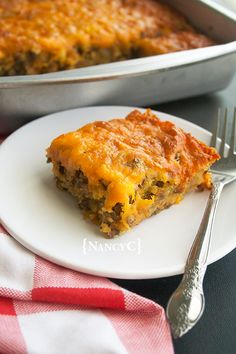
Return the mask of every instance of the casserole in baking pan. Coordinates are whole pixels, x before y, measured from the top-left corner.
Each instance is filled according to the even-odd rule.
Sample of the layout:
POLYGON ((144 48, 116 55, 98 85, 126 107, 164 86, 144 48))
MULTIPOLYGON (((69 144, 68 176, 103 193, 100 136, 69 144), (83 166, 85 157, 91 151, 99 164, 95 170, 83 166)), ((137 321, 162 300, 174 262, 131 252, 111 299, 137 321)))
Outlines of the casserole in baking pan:
POLYGON ((89 1, 77 0, 46 0, 42 1, 32 0, 14 0, 10 2, 6 0, 0 0, 0 75, 10 75, 39 74, 117 61, 202 47, 213 45, 214 41, 193 28, 188 22, 183 15, 172 7, 158 0, 106 0, 102 2, 98 0, 89 1))

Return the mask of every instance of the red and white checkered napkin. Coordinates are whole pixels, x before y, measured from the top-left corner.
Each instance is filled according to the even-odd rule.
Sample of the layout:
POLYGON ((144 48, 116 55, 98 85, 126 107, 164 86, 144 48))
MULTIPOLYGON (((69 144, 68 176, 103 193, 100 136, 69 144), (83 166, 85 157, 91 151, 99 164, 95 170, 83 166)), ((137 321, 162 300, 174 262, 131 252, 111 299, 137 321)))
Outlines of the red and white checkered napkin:
POLYGON ((151 301, 121 288, 107 279, 76 272, 51 263, 31 253, 19 244, 0 227, 0 353, 32 353, 42 354, 77 353, 81 354, 132 353, 154 353, 167 354, 174 353, 169 329, 163 308, 151 301))

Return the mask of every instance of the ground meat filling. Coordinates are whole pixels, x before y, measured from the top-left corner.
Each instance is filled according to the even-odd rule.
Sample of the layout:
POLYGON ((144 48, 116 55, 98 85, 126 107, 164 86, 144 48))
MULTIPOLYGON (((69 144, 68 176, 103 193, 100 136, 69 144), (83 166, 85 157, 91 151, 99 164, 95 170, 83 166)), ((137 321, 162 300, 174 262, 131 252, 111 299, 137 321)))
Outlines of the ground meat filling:
POLYGON ((112 208, 112 212, 104 212, 101 210, 98 211, 98 215, 99 223, 100 225, 105 224, 109 227, 110 231, 107 233, 108 237, 114 237, 114 236, 119 234, 120 232, 118 228, 117 227, 118 222, 121 220, 123 210, 123 206, 122 203, 118 203, 112 208))
MULTIPOLYGON (((124 205, 118 202, 113 207, 111 211, 104 210, 106 192, 109 182, 101 179, 98 182, 97 188, 103 191, 103 196, 96 200, 89 188, 89 181, 81 169, 79 169, 75 172, 71 173, 60 162, 54 163, 55 177, 58 187, 63 190, 67 190, 76 198, 79 208, 84 212, 85 216, 100 226, 101 231, 105 233, 107 237, 112 238, 120 233, 120 224, 122 221, 122 214, 124 211, 124 205)), ((134 205, 134 211, 137 197, 138 197, 144 200, 153 200, 153 202, 150 206, 150 215, 154 215, 174 204, 168 200, 173 195, 184 193, 183 186, 175 185, 170 185, 169 181, 163 181, 159 178, 150 179, 146 176, 137 187, 134 195, 129 195, 129 205, 134 205)), ((126 217, 127 224, 132 228, 137 222, 136 216, 131 214, 126 217)), ((139 159, 135 159, 128 163, 128 166, 133 168, 141 163, 139 159)), ((47 162, 52 162, 49 158, 47 162)), ((197 188, 201 189, 202 185, 197 188)))
MULTIPOLYGON (((57 176, 55 177, 57 185, 61 190, 68 190, 76 197, 78 204, 79 208, 85 212, 86 216, 95 221, 100 227, 102 224, 106 224, 110 230, 107 234, 108 237, 113 237, 119 234, 119 230, 117 224, 121 219, 121 215, 123 211, 123 205, 120 203, 118 203, 113 207, 111 212, 103 211, 104 201, 105 203, 105 197, 98 199, 94 199, 89 191, 88 184, 88 178, 84 174, 82 170, 78 169, 73 176, 67 171, 61 163, 57 163, 55 167, 57 172, 57 176)), ((101 179, 99 182, 103 189, 107 190, 107 182, 101 179)))

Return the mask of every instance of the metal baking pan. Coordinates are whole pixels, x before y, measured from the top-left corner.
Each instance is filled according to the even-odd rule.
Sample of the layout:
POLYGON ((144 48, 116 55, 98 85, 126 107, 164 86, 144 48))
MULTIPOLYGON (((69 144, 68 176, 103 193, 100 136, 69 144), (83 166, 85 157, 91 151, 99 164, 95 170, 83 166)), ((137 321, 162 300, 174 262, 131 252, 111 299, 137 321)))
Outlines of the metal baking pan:
POLYGON ((78 69, 63 71, 55 73, 29 76, 0 77, 0 135, 12 131, 21 125, 37 117, 53 112, 83 106, 108 104, 145 106, 192 96, 211 92, 222 89, 228 85, 231 80, 236 69, 236 15, 230 11, 210 0, 172 0, 167 2, 185 14, 191 23, 200 30, 222 43, 216 46, 163 55, 142 58, 78 69))

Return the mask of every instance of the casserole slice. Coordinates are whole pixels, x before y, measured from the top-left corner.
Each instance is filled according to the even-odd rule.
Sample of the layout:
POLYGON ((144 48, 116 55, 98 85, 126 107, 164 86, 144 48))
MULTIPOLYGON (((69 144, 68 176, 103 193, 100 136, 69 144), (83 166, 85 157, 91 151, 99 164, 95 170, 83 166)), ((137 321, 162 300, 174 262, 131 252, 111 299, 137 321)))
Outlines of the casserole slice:
POLYGON ((66 190, 75 197, 85 216, 100 227, 101 232, 107 237, 112 237, 128 230, 146 218, 180 202, 186 193, 195 189, 211 188, 211 176, 207 169, 220 157, 215 149, 207 146, 169 121, 160 121, 149 109, 145 113, 135 110, 124 119, 113 119, 109 121, 97 121, 86 125, 76 131, 61 135, 52 141, 51 145, 47 150, 48 161, 53 163, 53 171, 59 188, 66 190))

